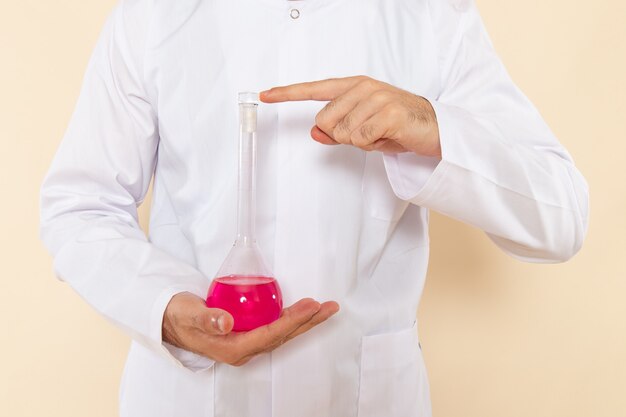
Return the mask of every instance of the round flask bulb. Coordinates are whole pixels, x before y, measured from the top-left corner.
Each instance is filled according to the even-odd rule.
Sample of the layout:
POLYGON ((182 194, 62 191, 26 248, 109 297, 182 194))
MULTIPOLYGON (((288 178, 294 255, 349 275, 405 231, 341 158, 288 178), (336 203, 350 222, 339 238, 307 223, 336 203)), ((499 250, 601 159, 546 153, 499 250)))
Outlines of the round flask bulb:
POLYGON ((278 283, 273 277, 263 276, 229 275, 215 278, 210 286, 206 302, 207 307, 222 309, 229 312, 233 317, 234 321, 233 332, 249 331, 271 323, 279 318, 282 310, 282 294, 278 283))

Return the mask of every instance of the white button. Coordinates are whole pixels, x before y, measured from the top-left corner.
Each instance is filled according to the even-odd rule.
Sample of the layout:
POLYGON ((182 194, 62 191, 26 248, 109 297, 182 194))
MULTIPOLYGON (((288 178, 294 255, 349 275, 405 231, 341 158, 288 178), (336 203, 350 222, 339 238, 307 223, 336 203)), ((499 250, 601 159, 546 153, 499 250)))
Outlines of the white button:
POLYGON ((300 16, 300 11, 297 9, 291 9, 290 12, 290 17, 293 19, 298 19, 300 16))

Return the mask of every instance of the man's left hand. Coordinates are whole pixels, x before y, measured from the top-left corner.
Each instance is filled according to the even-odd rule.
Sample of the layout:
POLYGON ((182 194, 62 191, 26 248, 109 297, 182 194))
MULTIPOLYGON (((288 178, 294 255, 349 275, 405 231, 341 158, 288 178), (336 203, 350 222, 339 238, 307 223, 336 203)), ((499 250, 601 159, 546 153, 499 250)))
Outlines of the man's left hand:
POLYGON ((329 145, 340 144, 352 145, 367 151, 375 150, 390 153, 411 152, 425 156, 441 157, 438 124, 434 110, 429 101, 424 98, 380 81, 364 76, 350 77, 295 84, 281 87, 276 87, 261 93, 259 98, 266 103, 311 100, 328 102, 315 118, 315 125, 311 131, 312 138, 320 143, 329 145))

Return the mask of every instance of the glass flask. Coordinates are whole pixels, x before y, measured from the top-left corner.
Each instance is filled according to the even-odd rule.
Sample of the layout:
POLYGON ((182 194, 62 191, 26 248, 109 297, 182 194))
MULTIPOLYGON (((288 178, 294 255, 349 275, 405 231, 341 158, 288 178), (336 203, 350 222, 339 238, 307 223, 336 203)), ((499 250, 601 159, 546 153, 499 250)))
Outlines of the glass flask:
POLYGON ((256 210, 256 142, 258 93, 239 93, 239 167, 238 190, 238 218, 237 235, 234 244, 211 284, 206 301, 207 307, 224 309, 234 317, 233 331, 248 331, 275 321, 280 316, 282 309, 282 296, 280 288, 270 269, 267 265, 259 249, 255 234, 256 210))

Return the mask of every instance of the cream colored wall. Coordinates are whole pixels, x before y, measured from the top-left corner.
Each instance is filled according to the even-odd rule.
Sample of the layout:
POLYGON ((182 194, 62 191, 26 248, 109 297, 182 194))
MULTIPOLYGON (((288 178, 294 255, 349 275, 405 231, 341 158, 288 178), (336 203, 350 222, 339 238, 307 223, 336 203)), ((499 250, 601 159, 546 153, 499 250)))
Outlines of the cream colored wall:
MULTIPOLYGON (((626 3, 615 0, 589 2, 553 1, 479 0, 479 5, 496 46, 514 78, 535 103, 571 153, 590 183, 592 216, 588 239, 581 253, 568 264, 544 266, 521 264, 500 253, 479 231, 433 214, 432 222, 432 265, 419 314, 422 344, 430 372, 435 417, 551 417, 626 416, 626 238, 624 168, 626 161, 626 48, 626 3)), ((0 0, 0 182, 3 192, 0 221, 0 245, 3 275, 0 281, 0 416, 116 416, 118 381, 128 344, 128 339, 90 310, 68 287, 52 278, 51 260, 37 239, 38 187, 68 121, 76 99, 87 59, 104 19, 115 0, 0 0)))

